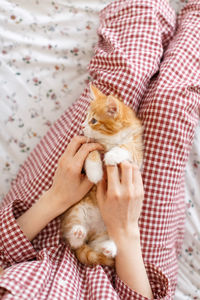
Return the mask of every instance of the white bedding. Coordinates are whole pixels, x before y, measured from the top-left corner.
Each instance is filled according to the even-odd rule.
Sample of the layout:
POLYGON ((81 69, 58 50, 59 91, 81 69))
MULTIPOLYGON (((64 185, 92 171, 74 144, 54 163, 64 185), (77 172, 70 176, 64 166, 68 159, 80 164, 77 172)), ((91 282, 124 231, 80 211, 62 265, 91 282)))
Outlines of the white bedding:
MULTIPOLYGON (((88 78, 87 66, 93 52, 92 48, 97 40, 98 12, 111 0, 57 0, 56 2, 47 0, 0 0, 0 114, 0 194, 1 200, 8 190, 11 182, 15 176, 20 165, 57 117, 73 102, 78 98, 88 78)), ((186 190, 187 212, 186 232, 180 263, 176 300, 193 299, 200 299, 200 236, 199 232, 200 224, 200 205, 198 199, 200 184, 200 151, 198 147, 200 140, 200 125, 196 131, 195 141, 187 168, 186 190)), ((184 4, 183 0, 171 0, 172 6, 178 11, 184 4)))

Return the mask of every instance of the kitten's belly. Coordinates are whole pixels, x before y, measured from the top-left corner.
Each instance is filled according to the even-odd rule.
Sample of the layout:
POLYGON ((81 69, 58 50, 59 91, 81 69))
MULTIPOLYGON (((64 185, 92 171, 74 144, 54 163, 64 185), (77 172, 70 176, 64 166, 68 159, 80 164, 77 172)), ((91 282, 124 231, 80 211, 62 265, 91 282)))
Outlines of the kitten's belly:
POLYGON ((99 208, 97 206, 90 203, 84 203, 83 207, 81 208, 83 209, 85 222, 91 231, 96 231, 94 232, 98 233, 106 231, 106 228, 104 223, 100 214, 99 208))

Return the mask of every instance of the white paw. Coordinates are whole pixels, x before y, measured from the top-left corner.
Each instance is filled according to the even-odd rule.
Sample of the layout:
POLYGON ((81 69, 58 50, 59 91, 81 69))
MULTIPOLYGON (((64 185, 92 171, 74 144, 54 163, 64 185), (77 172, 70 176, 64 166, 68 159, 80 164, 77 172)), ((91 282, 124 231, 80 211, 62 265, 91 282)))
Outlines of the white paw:
POLYGON ((112 149, 105 154, 104 159, 106 165, 114 165, 118 164, 123 161, 128 160, 128 161, 132 161, 132 158, 130 152, 129 152, 125 149, 118 147, 113 147, 112 149))
POLYGON ((114 258, 116 256, 117 252, 117 248, 115 243, 111 240, 108 240, 104 242, 101 245, 101 251, 105 256, 114 258))
POLYGON ((69 242, 72 248, 76 249, 82 246, 86 238, 87 234, 87 232, 84 226, 80 225, 75 225, 70 232, 70 233, 68 237, 69 242))
POLYGON ((85 162, 85 168, 86 174, 89 180, 94 183, 96 184, 97 182, 101 181, 102 177, 103 177, 103 173, 102 164, 101 160, 96 161, 92 160, 88 157, 85 162))

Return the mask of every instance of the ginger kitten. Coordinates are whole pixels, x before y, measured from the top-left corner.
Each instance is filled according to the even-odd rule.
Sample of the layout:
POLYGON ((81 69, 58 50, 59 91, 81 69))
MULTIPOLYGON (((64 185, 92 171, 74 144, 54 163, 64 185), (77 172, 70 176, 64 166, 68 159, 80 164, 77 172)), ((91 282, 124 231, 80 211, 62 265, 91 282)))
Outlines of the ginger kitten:
MULTIPOLYGON (((141 167, 143 155, 142 134, 143 131, 141 123, 132 109, 127 106, 121 101, 112 95, 106 96, 94 86, 90 86, 92 100, 83 126, 84 135, 100 143, 105 147, 104 162, 107 165, 115 165, 125 160, 136 162, 141 167)), ((90 265, 95 265, 99 264, 113 266, 115 257, 117 252, 117 248, 113 240, 109 238, 97 204, 96 195, 96 187, 95 185, 80 202, 69 209, 62 216, 61 230, 63 238, 67 240, 80 262, 90 265)), ((85 162, 85 169, 87 177, 91 182, 96 183, 102 179, 103 173, 101 154, 97 151, 93 151, 88 156, 85 162)))

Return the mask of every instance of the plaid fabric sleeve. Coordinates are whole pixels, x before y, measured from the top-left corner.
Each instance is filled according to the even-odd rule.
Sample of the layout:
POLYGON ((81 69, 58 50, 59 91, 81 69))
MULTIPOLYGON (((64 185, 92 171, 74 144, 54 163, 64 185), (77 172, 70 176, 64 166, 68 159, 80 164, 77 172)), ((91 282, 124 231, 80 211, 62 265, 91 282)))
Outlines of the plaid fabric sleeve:
POLYGON ((89 67, 90 73, 93 77, 95 83, 105 94, 114 94, 120 98, 126 103, 130 105, 133 109, 137 111, 139 105, 152 77, 159 69, 160 62, 164 51, 172 37, 175 29, 175 14, 166 0, 137 0, 133 1, 127 0, 123 1, 120 0, 111 2, 100 14, 100 25, 98 29, 99 41, 95 50, 95 54, 90 63, 89 67))
POLYGON ((185 185, 185 168, 191 146, 193 141, 195 129, 199 119, 200 99, 200 75, 199 60, 200 38, 200 5, 199 1, 191 0, 183 9, 180 13, 178 19, 176 32, 167 49, 164 54, 164 58, 161 64, 158 76, 152 80, 140 106, 139 113, 144 125, 144 139, 145 143, 143 177, 145 196, 140 222, 141 239, 143 247, 143 257, 145 262, 150 262, 160 268, 167 277, 169 282, 169 292, 166 299, 173 299, 176 286, 177 264, 177 257, 180 253, 184 231, 185 207, 184 187, 185 185))
POLYGON ((17 200, 10 204, 2 210, 1 209, 0 220, 0 265, 3 267, 7 267, 12 264, 32 259, 36 256, 36 252, 32 245, 22 232, 16 221, 16 216, 24 210, 24 203, 18 200, 17 200))

